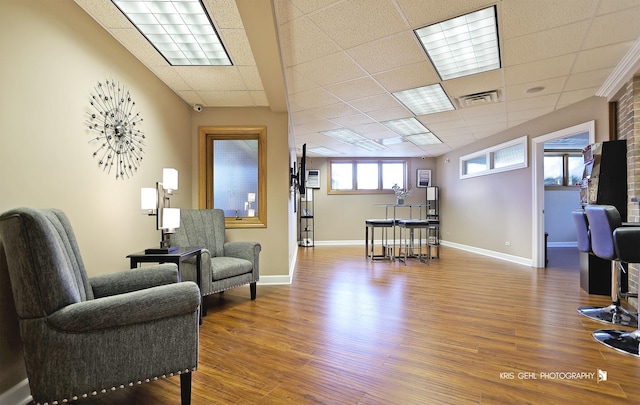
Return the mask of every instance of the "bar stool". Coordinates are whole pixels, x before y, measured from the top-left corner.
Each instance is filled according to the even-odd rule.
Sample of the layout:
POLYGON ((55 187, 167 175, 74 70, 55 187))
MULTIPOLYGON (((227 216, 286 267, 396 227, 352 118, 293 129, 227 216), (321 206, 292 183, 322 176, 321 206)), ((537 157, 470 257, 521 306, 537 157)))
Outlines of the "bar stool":
MULTIPOLYGON (((620 306, 619 281, 619 270, 621 259, 616 251, 613 235, 615 230, 623 225, 618 211, 614 206, 606 205, 587 205, 585 208, 586 222, 582 219, 583 223, 588 224, 588 230, 587 237, 590 237, 590 245, 592 253, 605 260, 611 260, 611 294, 612 304, 604 308, 587 306, 580 307, 578 310, 581 314, 597 321, 619 325, 633 327, 638 327, 638 317, 620 306)), ((574 219, 577 225, 582 231, 578 232, 583 239, 579 244, 579 249, 588 249, 588 242, 584 241, 584 230, 580 224, 579 214, 575 214, 574 219)))
POLYGON ((440 223, 439 219, 428 219, 429 223, 427 233, 427 254, 430 260, 434 258, 439 259, 440 237, 440 223), (431 248, 435 248, 436 252, 436 257, 431 254, 431 248))
POLYGON ((401 248, 404 252, 404 256, 402 259, 402 252, 400 252, 399 259, 403 261, 406 264, 408 257, 416 258, 420 261, 428 264, 430 258, 428 248, 423 256, 422 251, 422 231, 425 230, 425 236, 427 236, 427 232, 429 225, 429 220, 423 219, 402 219, 397 221, 401 234, 401 248), (419 230, 417 239, 418 247, 418 252, 416 255, 415 238, 415 230, 419 230))
POLYGON ((387 231, 395 225, 395 221, 392 219, 367 219, 365 222, 365 256, 373 260, 380 259, 387 259, 391 260, 393 257, 393 247, 389 247, 388 242, 388 236, 387 231), (374 243, 375 228, 381 228, 381 254, 375 254, 374 243), (371 246, 369 249, 369 231, 371 229, 371 246))
MULTIPOLYGON (((599 342, 615 350, 638 357, 640 357, 639 351, 640 347, 640 330, 636 325, 636 330, 631 332, 627 331, 609 329, 609 330, 600 329, 593 333, 594 338, 599 342)), ((615 249, 621 261, 629 263, 640 263, 640 226, 626 226, 614 229, 613 236, 615 249)), ((639 304, 638 317, 640 317, 640 306, 639 304)))

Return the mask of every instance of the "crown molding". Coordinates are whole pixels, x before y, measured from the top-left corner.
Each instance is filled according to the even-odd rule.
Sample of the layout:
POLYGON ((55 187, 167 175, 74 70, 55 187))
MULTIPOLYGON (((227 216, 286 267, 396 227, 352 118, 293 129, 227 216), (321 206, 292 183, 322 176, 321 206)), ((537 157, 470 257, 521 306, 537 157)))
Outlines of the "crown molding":
POLYGON ((608 102, 612 100, 612 99, 624 85, 627 82, 640 70, 640 36, 632 46, 596 93, 596 96, 606 97, 608 102))

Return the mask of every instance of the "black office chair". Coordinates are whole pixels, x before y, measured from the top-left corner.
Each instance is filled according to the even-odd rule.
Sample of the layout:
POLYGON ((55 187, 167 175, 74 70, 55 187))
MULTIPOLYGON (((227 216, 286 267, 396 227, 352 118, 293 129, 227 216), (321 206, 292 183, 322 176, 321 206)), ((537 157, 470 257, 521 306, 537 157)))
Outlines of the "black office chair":
POLYGON ((636 315, 629 312, 620 305, 620 287, 619 282, 620 278, 621 260, 616 252, 613 236, 614 230, 622 226, 620 214, 614 206, 608 205, 587 205, 581 219, 580 211, 572 212, 578 235, 578 249, 584 252, 591 252, 604 260, 611 260, 611 292, 612 304, 606 307, 583 306, 578 309, 579 313, 592 319, 602 322, 638 328, 638 319, 636 315))
MULTIPOLYGON (((594 338, 601 343, 609 347, 624 353, 640 357, 639 351, 640 347, 640 329, 637 328, 637 321, 636 323, 636 330, 631 332, 627 331, 608 329, 610 330, 598 330, 593 333, 594 338)), ((631 263, 640 263, 640 226, 626 226, 615 229, 613 233, 614 246, 619 259, 624 262, 631 263)), ((640 306, 639 304, 638 316, 640 316, 640 306)))

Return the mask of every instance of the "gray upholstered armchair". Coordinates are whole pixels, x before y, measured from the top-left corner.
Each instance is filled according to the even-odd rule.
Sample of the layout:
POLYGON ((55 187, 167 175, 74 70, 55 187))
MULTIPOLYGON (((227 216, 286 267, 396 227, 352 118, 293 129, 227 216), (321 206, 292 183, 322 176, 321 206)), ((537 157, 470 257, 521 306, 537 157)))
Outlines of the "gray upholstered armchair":
POLYGON ((19 208, 0 215, 0 246, 5 252, 23 346, 26 369, 32 396, 36 404, 62 403, 169 376, 180 375, 183 405, 190 402, 191 376, 198 364, 198 331, 200 292, 193 282, 177 283, 177 269, 173 263, 88 278, 69 219, 61 211, 19 208))
MULTIPOLYGON (((230 242, 225 242, 225 221, 223 209, 208 209, 198 210, 180 209, 181 222, 172 239, 173 244, 186 247, 196 246, 205 248, 202 255, 202 279, 201 292, 203 296, 224 291, 228 289, 250 283, 250 292, 252 301, 256 298, 256 283, 259 279, 259 256, 262 246, 257 242, 242 241, 230 242)), ((181 267, 183 279, 196 280, 195 261, 186 261, 181 267)))

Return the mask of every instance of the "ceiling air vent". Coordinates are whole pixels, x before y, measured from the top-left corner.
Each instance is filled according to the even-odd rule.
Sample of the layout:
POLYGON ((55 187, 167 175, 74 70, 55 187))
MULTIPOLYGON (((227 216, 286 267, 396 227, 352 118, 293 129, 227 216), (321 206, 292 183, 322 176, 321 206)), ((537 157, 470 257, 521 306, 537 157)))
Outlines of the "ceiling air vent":
POLYGON ((500 90, 492 90, 492 91, 488 91, 471 94, 458 97, 455 98, 457 102, 459 108, 466 108, 493 103, 500 102, 500 90))

